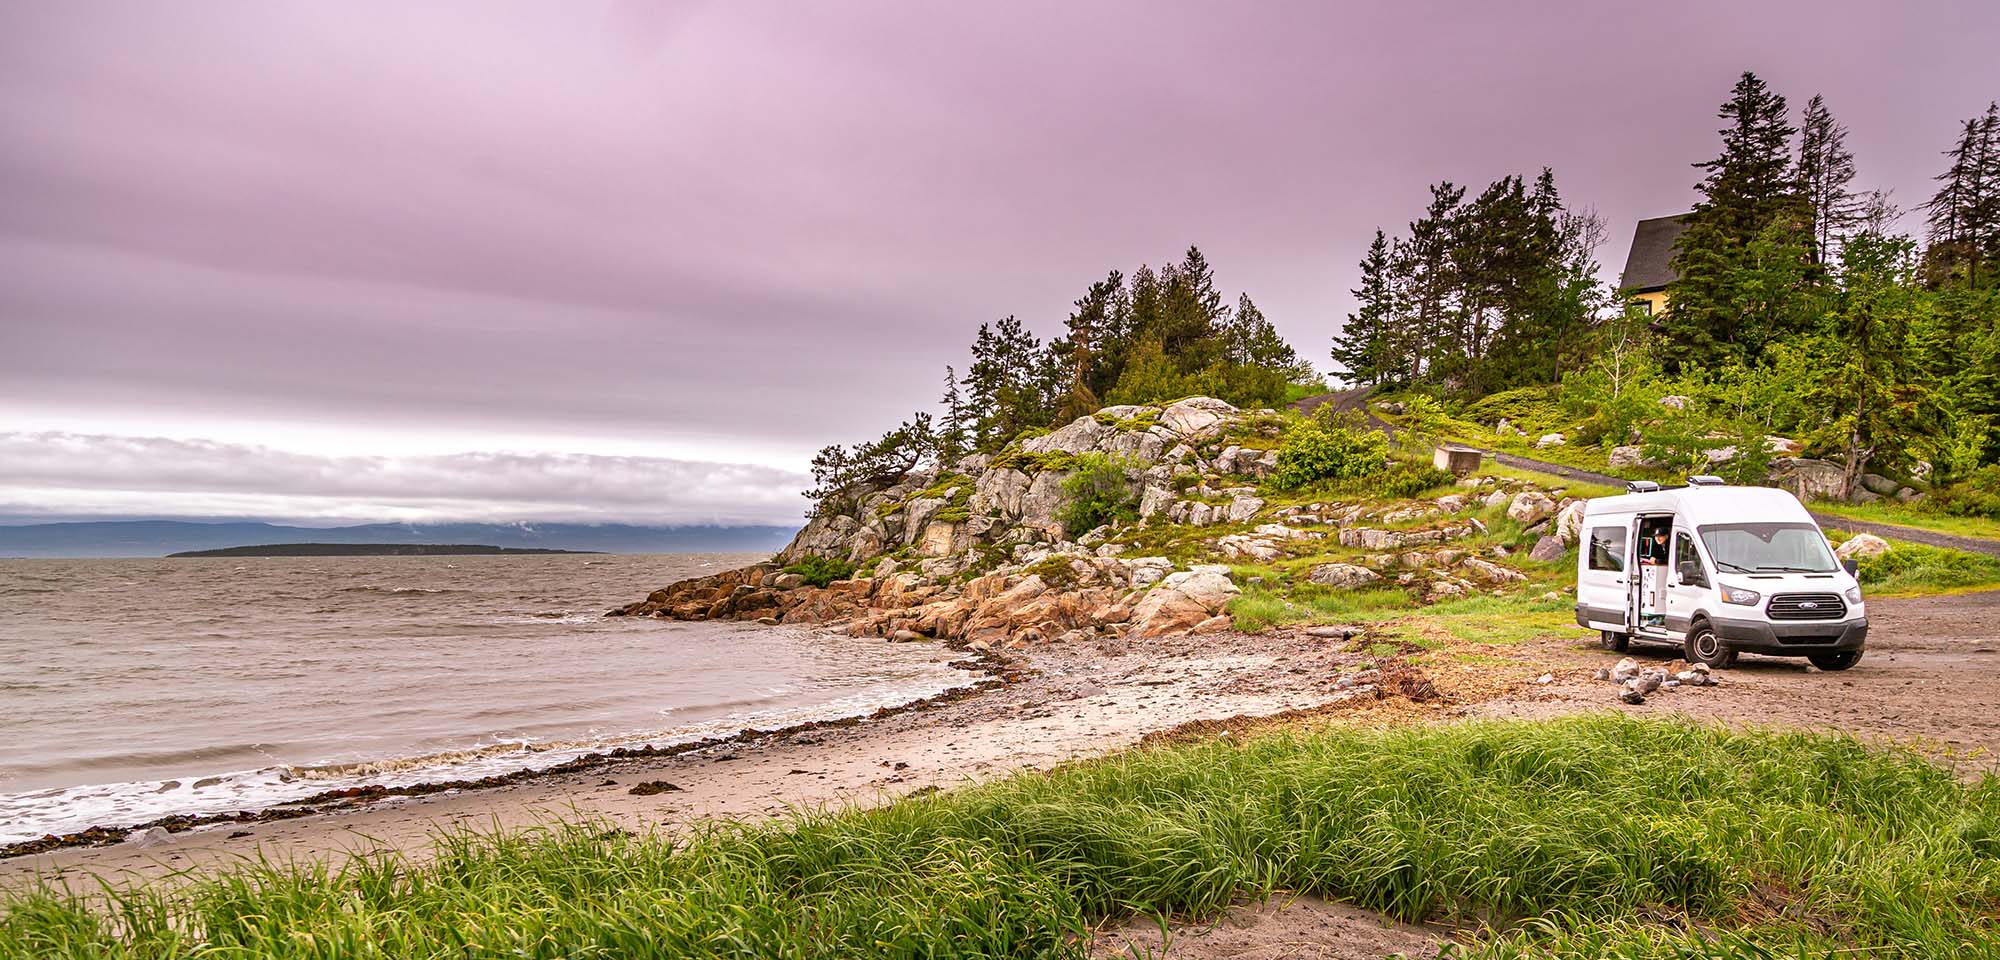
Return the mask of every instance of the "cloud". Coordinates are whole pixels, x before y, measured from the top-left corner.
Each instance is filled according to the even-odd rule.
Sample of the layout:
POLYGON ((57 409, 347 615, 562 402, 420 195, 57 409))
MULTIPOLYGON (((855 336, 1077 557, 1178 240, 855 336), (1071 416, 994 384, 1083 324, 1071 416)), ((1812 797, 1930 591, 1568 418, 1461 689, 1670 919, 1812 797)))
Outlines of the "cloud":
POLYGON ((471 452, 410 456, 327 456, 215 441, 50 432, 0 432, 0 513, 36 516, 232 516, 295 520, 616 522, 658 524, 796 524, 802 517, 805 476, 768 466, 644 457, 549 453, 471 452))

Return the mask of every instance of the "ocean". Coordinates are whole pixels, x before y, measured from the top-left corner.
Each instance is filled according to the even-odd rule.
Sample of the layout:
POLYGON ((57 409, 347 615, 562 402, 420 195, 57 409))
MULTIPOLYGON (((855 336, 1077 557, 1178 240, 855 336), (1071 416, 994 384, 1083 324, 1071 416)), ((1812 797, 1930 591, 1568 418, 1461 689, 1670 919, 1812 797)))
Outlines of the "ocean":
POLYGON ((96 826, 125 826, 172 814, 210 814, 259 809, 339 787, 461 779, 547 766, 610 747, 686 742, 735 732, 864 713, 971 683, 972 676, 947 666, 952 652, 926 644, 890 644, 799 628, 607 618, 602 613, 672 581, 754 562, 756 555, 678 554, 460 557, 0 560, 0 844, 96 826))

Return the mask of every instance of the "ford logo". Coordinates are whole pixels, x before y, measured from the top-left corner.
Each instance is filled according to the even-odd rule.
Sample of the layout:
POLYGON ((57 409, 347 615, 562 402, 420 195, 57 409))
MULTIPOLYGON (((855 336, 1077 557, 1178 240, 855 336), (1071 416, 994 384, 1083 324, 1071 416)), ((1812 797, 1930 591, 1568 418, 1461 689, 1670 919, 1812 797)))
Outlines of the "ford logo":
POLYGON ((1797 605, 1802 609, 1817 609, 1818 603, 1814 601, 1803 601, 1797 605))

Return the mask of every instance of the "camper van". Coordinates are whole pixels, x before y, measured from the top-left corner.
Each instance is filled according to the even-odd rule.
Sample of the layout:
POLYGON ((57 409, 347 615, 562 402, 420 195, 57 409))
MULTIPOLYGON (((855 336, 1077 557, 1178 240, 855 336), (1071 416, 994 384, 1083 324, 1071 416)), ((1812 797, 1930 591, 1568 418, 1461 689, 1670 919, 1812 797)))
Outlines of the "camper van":
POLYGON ((1579 533, 1576 621, 1600 632, 1605 648, 1623 652, 1631 641, 1678 644, 1688 660, 1724 668, 1741 653, 1802 657, 1823 670, 1846 670, 1861 659, 1869 623, 1853 565, 1837 562, 1824 534, 1800 502, 1788 492, 1770 488, 1728 485, 1716 477, 1696 476, 1684 487, 1664 489, 1652 482, 1633 482, 1627 494, 1587 500, 1579 533))

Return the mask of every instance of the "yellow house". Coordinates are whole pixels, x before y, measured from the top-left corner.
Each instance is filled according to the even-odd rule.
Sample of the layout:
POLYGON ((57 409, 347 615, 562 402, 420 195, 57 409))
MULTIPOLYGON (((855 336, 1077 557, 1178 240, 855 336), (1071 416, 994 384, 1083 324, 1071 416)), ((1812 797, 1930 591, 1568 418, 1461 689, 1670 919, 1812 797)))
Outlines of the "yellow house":
POLYGON ((1665 312, 1667 304, 1666 286, 1677 277, 1671 266, 1675 244, 1685 228, 1686 214, 1638 221, 1619 287, 1629 303, 1638 306, 1650 316, 1665 312))

